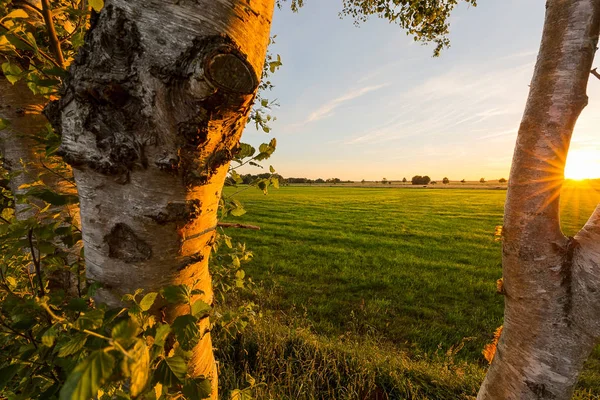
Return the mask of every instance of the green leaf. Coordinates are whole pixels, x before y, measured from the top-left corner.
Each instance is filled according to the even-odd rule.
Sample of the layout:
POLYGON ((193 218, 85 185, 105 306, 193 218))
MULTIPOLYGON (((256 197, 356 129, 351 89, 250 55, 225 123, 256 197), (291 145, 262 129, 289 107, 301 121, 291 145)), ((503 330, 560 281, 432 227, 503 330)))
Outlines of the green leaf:
POLYGON ((6 129, 10 124, 10 121, 9 121, 5 119, 0 118, 0 130, 6 129))
POLYGON ((0 389, 4 388, 8 382, 10 382, 14 376, 15 376, 21 366, 20 364, 12 364, 8 366, 0 369, 0 389))
POLYGON ((66 357, 74 354, 81 350, 85 344, 87 340, 87 334, 80 333, 75 335, 67 342, 58 348, 58 357, 66 357))
POLYGON ((205 399, 210 397, 212 391, 212 387, 210 379, 204 378, 187 379, 183 387, 182 391, 185 396, 190 399, 205 399))
POLYGON ((160 324, 160 322, 157 326, 155 335, 154 340, 154 345, 161 347, 163 347, 165 343, 166 338, 170 332, 171 331, 171 327, 167 324, 160 324))
POLYGON ((69 204, 77 204, 78 200, 77 196, 60 194, 49 189, 45 188, 33 188, 27 192, 28 195, 33 196, 42 200, 52 205, 57 206, 61 206, 69 204))
POLYGON ((23 18, 27 18, 29 17, 27 13, 24 10, 20 9, 16 9, 7 14, 2 20, 11 18, 12 19, 23 18))
POLYGON ((275 173, 276 172, 273 166, 271 165, 270 165, 269 169, 271 173, 275 173))
POLYGON ((8 286, 12 289, 14 289, 17 285, 17 281, 14 277, 10 276, 8 277, 6 277, 6 279, 8 286))
MULTIPOLYGON (((21 79, 22 70, 19 66, 15 64, 11 64, 10 62, 6 62, 2 64, 2 70, 7 80, 12 84, 16 83, 17 81, 21 79)), ((13 42, 14 35, 6 35, 7 39, 16 47, 19 48, 19 46, 15 45, 13 42)), ((22 43, 18 40, 14 39, 21 47, 22 43)), ((29 49, 27 46, 25 49, 29 49)))
POLYGON ((148 382, 149 374, 149 367, 150 357, 148 349, 143 339, 137 339, 134 345, 128 352, 131 357, 129 358, 125 357, 122 363, 122 370, 125 376, 130 378, 130 386, 131 396, 135 397, 141 393, 148 382))
POLYGON ((139 304, 141 311, 145 311, 149 310, 154 303, 155 300, 158 294, 159 293, 153 292, 149 293, 147 293, 142 299, 139 304))
POLYGON ((65 307, 67 310, 74 311, 82 312, 87 311, 89 307, 87 302, 85 299, 81 298, 74 298, 69 301, 69 304, 65 307))
POLYGON ((120 322, 112 329, 111 336, 113 339, 127 341, 137 336, 139 331, 139 327, 137 323, 131 319, 127 319, 120 322))
POLYGON ((183 358, 179 356, 174 356, 160 361, 157 365, 153 375, 153 383, 159 382, 165 386, 170 387, 183 381, 187 372, 187 364, 183 358))
POLYGON ((104 6, 104 1, 102 0, 89 0, 89 4, 96 12, 100 12, 104 6))
POLYGON ((273 187, 276 187, 274 188, 279 189, 279 179, 276 177, 272 177, 271 176, 270 181, 273 187))
POLYGON ((82 400, 91 398, 96 396, 101 385, 112 373, 115 362, 114 358, 104 350, 98 350, 91 353, 90 356, 77 365, 66 380, 60 392, 59 400, 82 400))
POLYGON ((212 310, 212 307, 208 304, 202 300, 198 300, 194 302, 192 306, 192 310, 191 314, 195 317, 200 317, 198 316, 204 315, 208 313, 212 310))
POLYGON ((230 211, 231 215, 235 216, 239 216, 238 217, 243 215, 247 212, 246 211, 243 207, 239 206, 235 208, 234 208, 230 211))
POLYGON ((180 303, 184 303, 184 304, 189 302, 190 294, 190 288, 186 285, 171 285, 166 287, 162 289, 162 294, 165 299, 171 304, 180 303))
POLYGON ((240 184, 243 181, 240 175, 234 170, 232 170, 230 174, 231 174, 231 178, 235 181, 236 184, 240 184))
POLYGON ((68 72, 64 69, 57 67, 54 67, 43 70, 43 72, 47 75, 56 76, 61 78, 65 78, 68 76, 68 72))
POLYGON ((86 329, 91 330, 99 328, 102 324, 104 316, 104 311, 99 309, 93 309, 81 314, 79 318, 76 320, 74 324, 77 329, 82 330, 86 329))
POLYGON ((246 158, 247 157, 251 157, 255 152, 256 151, 254 147, 248 144, 244 143, 240 143, 240 149, 236 156, 240 159, 246 158))
POLYGON ((43 334, 41 340, 42 340, 42 344, 47 347, 52 347, 55 341, 57 334, 56 325, 53 325, 43 334))
POLYGON ((171 325, 171 327, 180 345, 183 350, 191 350, 198 342, 200 338, 200 331, 197 318, 189 314, 177 317, 171 325))

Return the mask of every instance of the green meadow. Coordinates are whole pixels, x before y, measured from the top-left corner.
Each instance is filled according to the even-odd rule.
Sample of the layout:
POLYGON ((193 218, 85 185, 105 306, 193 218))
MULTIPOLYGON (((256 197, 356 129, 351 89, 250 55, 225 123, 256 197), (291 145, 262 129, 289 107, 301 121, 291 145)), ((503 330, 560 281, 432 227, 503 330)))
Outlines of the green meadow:
MULTIPOLYGON (((505 190, 364 188, 358 187, 288 187, 270 191, 268 195, 253 189, 241 192, 237 198, 246 206, 247 214, 229 221, 259 225, 260 231, 239 229, 226 232, 245 244, 254 252, 254 260, 245 267, 247 274, 257 284, 258 294, 252 299, 259 304, 270 323, 307 331, 312 338, 335 348, 353 342, 348 354, 364 348, 364 352, 396 352, 412 362, 430 362, 430 372, 447 364, 460 365, 453 388, 405 390, 396 397, 387 389, 376 388, 383 398, 457 398, 474 394, 487 364, 480 351, 491 341, 495 329, 502 324, 503 297, 496 293, 496 280, 501 277, 501 243, 495 235, 495 227, 502 224, 505 190)), ((572 235, 582 226, 600 197, 594 189, 569 188, 563 197, 562 223, 565 234, 572 235)), ((594 398, 592 393, 600 393, 598 354, 590 362, 580 384, 579 398, 594 398)), ((442 378, 434 375, 417 381, 417 386, 440 384, 442 378)), ((410 384, 410 378, 405 377, 402 384, 410 384)))

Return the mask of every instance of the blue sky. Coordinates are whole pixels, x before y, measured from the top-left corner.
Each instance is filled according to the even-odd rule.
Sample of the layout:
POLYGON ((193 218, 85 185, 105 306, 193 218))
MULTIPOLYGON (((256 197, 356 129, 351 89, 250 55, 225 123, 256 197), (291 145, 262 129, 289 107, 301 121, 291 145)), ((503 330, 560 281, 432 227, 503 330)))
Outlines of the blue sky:
MULTIPOLYGON (((309 0, 297 15, 287 9, 276 10, 271 33, 278 36, 271 52, 282 55, 283 67, 270 79, 277 87, 265 96, 277 100, 280 106, 273 111, 277 119, 268 135, 249 126, 242 140, 256 145, 276 136, 279 148, 269 161, 284 177, 330 178, 361 180, 399 179, 426 174, 437 180, 447 175, 451 180, 508 177, 516 135, 526 99, 541 36, 545 5, 544 0, 482 0, 476 8, 460 5, 451 18, 451 48, 444 50, 440 58, 432 58, 433 47, 417 44, 397 26, 374 18, 356 28, 350 19, 340 19, 341 0, 309 0)), ((592 77, 588 91, 590 102, 577 125, 571 153, 594 164, 600 175, 600 141, 595 137, 600 115, 592 113, 600 102, 600 82, 592 77)))

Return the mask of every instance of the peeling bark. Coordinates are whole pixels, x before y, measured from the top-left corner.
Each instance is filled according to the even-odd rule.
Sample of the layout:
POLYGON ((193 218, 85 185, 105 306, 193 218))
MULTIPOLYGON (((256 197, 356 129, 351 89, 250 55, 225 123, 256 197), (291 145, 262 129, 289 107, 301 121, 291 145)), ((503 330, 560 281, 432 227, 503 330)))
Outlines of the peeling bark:
POLYGON ((600 213, 597 209, 584 228, 573 238, 565 237, 560 229, 559 202, 564 173, 564 167, 571 137, 578 116, 587 103, 586 88, 600 29, 600 0, 549 0, 541 45, 525 111, 519 131, 509 182, 503 232, 503 273, 505 296, 504 328, 494 358, 477 399, 548 399, 559 400, 570 399, 584 362, 600 337, 600 268, 600 232, 598 228, 600 213))
MULTIPOLYGON (((213 295, 208 268, 208 258, 213 238, 219 199, 229 163, 236 152, 258 85, 266 51, 274 0, 247 1, 243 0, 107 0, 101 14, 94 18, 85 43, 71 69, 71 76, 63 90, 61 100, 48 108, 47 114, 62 135, 61 155, 73 167, 81 203, 82 227, 88 278, 105 285, 98 293, 98 300, 111 304, 119 303, 122 295, 140 288, 150 291, 166 285, 185 283, 203 291, 202 299, 211 304, 213 295)), ((213 398, 217 398, 216 370, 209 332, 195 349, 190 366, 192 375, 213 378, 213 398)), ((209 320, 201 321, 201 330, 208 332, 209 320)), ((173 319, 180 310, 171 309, 168 316, 173 319)))

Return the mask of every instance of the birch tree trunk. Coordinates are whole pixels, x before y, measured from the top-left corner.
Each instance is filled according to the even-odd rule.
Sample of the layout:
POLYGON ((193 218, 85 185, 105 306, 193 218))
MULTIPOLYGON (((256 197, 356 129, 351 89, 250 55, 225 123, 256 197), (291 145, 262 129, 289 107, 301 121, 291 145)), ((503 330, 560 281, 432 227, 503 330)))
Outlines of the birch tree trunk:
MULTIPOLYGON (((170 284, 186 284, 203 291, 202 300, 211 303, 213 295, 208 268, 208 259, 217 222, 217 208, 229 163, 236 151, 259 83, 268 42, 274 0, 107 0, 101 14, 93 18, 85 44, 73 64, 60 101, 47 108, 47 114, 62 135, 61 155, 73 168, 80 198, 81 218, 88 279, 104 284, 96 299, 113 305, 119 303, 122 295, 140 288, 151 291, 170 284)), ((211 377, 213 386, 212 398, 217 399, 217 375, 209 330, 209 320, 204 318, 200 327, 205 334, 195 349, 190 366, 191 375, 211 377)), ((168 318, 173 319, 180 310, 167 309, 168 318)))
MULTIPOLYGON (((13 195, 25 194, 26 189, 18 189, 21 185, 34 183, 42 172, 42 167, 39 161, 37 152, 44 148, 32 138, 43 130, 47 121, 42 114, 43 108, 47 101, 41 96, 34 95, 24 82, 20 81, 12 85, 4 76, 0 76, 0 117, 10 122, 9 127, 0 131, 0 152, 4 160, 4 168, 11 172, 23 171, 22 173, 14 176, 10 184, 13 195)), ((27 219, 33 212, 28 205, 17 203, 15 207, 18 219, 27 219)))
POLYGON ((505 297, 504 327, 495 355, 477 399, 548 399, 559 400, 570 399, 584 362, 600 338, 600 208, 596 209, 583 229, 574 237, 565 237, 561 231, 559 220, 559 199, 564 176, 564 166, 574 125, 580 113, 587 103, 586 88, 600 30, 600 0, 549 0, 546 5, 546 16, 541 45, 525 111, 519 131, 509 182, 503 231, 503 273, 505 297))

